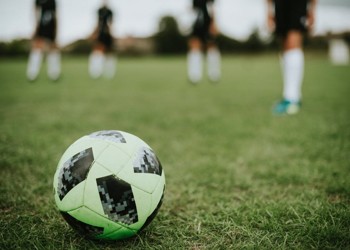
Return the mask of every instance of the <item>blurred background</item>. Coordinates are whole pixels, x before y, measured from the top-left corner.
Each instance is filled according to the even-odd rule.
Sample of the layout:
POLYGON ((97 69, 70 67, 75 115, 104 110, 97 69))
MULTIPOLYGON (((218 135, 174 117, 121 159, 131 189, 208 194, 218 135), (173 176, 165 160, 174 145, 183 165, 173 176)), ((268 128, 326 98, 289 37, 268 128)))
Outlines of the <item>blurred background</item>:
MULTIPOLYGON (((173 54, 184 53, 187 47, 186 40, 193 19, 190 0, 110 0, 110 5, 115 14, 113 30, 119 54, 126 55, 173 54)), ((265 0, 216 0, 216 11, 217 25, 221 33, 218 39, 219 45, 223 53, 255 52, 278 49, 277 44, 267 31, 265 19, 266 15, 265 0)), ((96 24, 96 11, 101 4, 100 0, 58 0, 58 43, 64 53, 81 54, 90 53, 91 45, 87 39, 92 32, 96 24)), ((13 0, 9 1, 0 1, 0 56, 27 55, 30 45, 29 41, 34 31, 34 1, 13 0)), ((350 40, 350 0, 319 0, 316 16, 316 23, 313 31, 305 45, 307 49, 325 50, 329 48, 330 40, 339 39, 349 44, 350 40)))

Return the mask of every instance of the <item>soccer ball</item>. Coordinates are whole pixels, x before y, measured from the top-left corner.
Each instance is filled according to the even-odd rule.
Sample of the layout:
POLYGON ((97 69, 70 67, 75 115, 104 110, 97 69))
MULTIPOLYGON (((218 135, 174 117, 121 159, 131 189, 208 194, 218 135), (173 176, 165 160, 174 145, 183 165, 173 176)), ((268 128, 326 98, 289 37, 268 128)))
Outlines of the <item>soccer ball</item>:
POLYGON ((136 234, 151 222, 157 213, 162 203, 165 186, 165 176, 160 162, 152 149, 141 139, 131 134, 120 131, 113 130, 109 131, 100 131, 84 136, 76 141, 65 151, 58 164, 53 183, 55 202, 64 219, 76 230, 89 238, 118 240, 130 237, 136 234))

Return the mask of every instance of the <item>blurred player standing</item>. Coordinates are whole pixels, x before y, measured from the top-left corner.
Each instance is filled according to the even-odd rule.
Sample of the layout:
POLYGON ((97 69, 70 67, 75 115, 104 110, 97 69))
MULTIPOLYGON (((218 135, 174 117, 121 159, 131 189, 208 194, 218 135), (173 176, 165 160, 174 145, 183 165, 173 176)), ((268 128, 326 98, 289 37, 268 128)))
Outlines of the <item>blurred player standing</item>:
POLYGON ((312 28, 314 23, 316 0, 267 0, 268 6, 268 24, 270 29, 274 29, 276 34, 282 39, 282 51, 281 61, 283 77, 283 99, 274 107, 273 112, 276 114, 295 114, 300 110, 301 104, 301 90, 304 72, 304 54, 302 49, 303 41, 303 35, 312 28))
POLYGON ((207 50, 207 68, 208 76, 211 81, 215 82, 219 81, 221 74, 221 57, 220 52, 215 42, 215 38, 217 34, 217 31, 214 20, 214 7, 213 9, 214 0, 193 0, 193 9, 195 13, 196 17, 190 37, 189 42, 189 51, 187 57, 188 77, 191 82, 195 84, 199 82, 202 78, 203 64, 203 50, 207 50))
POLYGON ((113 53, 114 40, 111 32, 113 20, 113 14, 112 10, 108 6, 108 1, 104 0, 102 6, 98 11, 98 21, 97 26, 92 36, 95 42, 92 52, 89 59, 89 71, 92 78, 96 79, 102 76, 103 73, 105 77, 111 79, 114 77, 116 68, 116 59, 113 53))
POLYGON ((33 38, 31 51, 29 56, 29 60, 27 68, 27 76, 28 80, 33 81, 37 78, 40 71, 41 66, 43 58, 43 52, 48 48, 47 64, 48 64, 47 72, 50 79, 55 80, 59 78, 61 71, 61 55, 56 43, 57 23, 56 3, 55 0, 35 0, 35 9, 36 25, 35 32, 33 38))

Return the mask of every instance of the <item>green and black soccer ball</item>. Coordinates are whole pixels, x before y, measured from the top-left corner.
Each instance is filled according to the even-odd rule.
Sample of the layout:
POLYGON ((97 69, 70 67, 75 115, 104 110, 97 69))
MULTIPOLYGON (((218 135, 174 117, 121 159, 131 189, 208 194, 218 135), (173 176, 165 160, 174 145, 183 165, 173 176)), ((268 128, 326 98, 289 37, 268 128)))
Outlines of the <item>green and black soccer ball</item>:
POLYGON ((109 130, 96 132, 82 137, 72 144, 65 152, 59 162, 54 178, 54 195, 56 204, 64 219, 76 230, 89 238, 98 239, 109 239, 114 240, 127 238, 135 235, 152 221, 161 206, 164 194, 165 184, 165 176, 160 162, 151 147, 138 137, 123 131, 109 130))

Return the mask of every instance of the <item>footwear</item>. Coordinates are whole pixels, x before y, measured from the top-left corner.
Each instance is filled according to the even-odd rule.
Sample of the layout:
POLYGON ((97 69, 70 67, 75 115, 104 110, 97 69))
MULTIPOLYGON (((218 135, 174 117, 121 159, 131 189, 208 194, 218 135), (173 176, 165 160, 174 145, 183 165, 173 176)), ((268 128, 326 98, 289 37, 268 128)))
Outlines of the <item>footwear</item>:
POLYGON ((299 111, 301 107, 301 102, 292 102, 288 100, 284 99, 283 99, 274 106, 273 110, 273 114, 280 115, 290 115, 297 114, 299 111))

